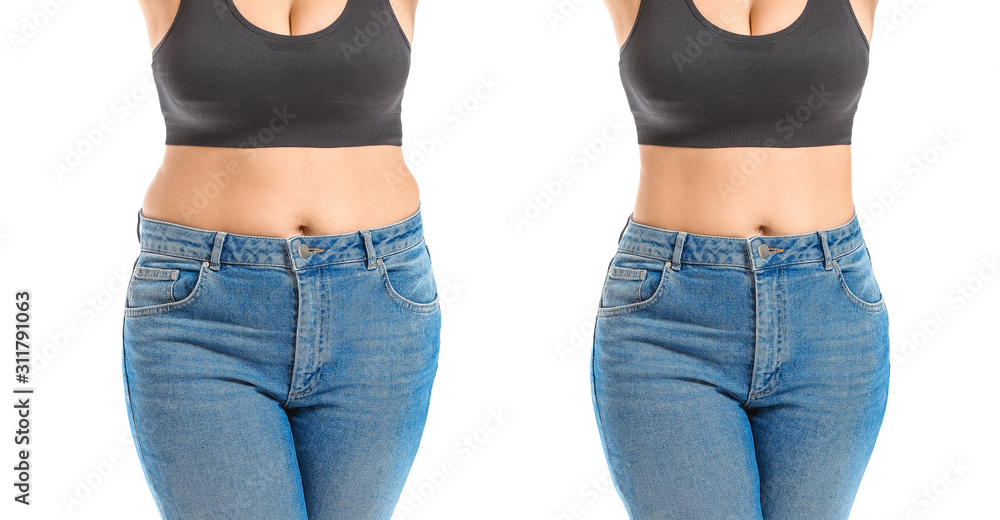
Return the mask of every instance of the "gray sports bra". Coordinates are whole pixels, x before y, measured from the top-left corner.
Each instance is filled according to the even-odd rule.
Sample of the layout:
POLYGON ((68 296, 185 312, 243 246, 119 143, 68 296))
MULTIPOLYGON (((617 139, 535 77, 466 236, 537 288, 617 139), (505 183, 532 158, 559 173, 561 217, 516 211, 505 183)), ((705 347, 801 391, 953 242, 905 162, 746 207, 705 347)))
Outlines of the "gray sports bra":
POLYGON ((293 146, 308 147, 340 147, 370 145, 401 145, 401 101, 410 65, 410 44, 397 21, 389 0, 348 0, 342 15, 325 28, 312 34, 286 35, 265 31, 246 20, 230 0, 182 0, 174 21, 152 54, 152 70, 166 127, 166 144, 248 148, 293 146))
POLYGON ((791 25, 775 33, 753 36, 726 31, 709 22, 698 10, 693 0, 641 0, 637 18, 620 54, 620 72, 628 101, 634 117, 640 144, 685 147, 800 147, 851 143, 852 124, 868 70, 869 45, 848 0, 808 0, 802 13, 791 25))

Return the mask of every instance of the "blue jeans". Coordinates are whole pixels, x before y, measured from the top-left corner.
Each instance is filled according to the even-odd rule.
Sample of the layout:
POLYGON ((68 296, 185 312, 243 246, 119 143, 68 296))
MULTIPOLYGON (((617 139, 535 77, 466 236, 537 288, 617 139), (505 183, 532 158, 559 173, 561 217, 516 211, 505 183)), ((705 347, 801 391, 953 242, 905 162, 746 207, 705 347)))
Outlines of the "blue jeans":
POLYGON ((389 519, 400 495, 422 435, 438 359, 440 328, 439 300, 419 210, 410 217, 390 225, 343 234, 276 238, 198 229, 144 217, 140 208, 138 234, 141 247, 128 287, 124 312, 122 367, 130 425, 146 480, 164 520, 244 519, 389 519))
POLYGON ((700 235, 645 226, 628 219, 605 279, 596 320, 591 372, 595 414, 613 480, 631 519, 736 520, 846 520, 883 420, 888 391, 889 349, 887 310, 856 215, 844 225, 811 233, 743 238, 700 235))

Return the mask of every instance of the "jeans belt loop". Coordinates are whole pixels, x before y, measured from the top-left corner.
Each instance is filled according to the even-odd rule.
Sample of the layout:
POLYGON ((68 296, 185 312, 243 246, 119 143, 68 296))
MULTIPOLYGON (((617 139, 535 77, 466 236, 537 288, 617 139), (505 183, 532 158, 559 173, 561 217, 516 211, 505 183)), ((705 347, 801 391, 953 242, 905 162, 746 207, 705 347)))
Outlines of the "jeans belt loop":
POLYGON ((675 237, 673 252, 673 256, 671 260, 671 269, 678 271, 681 266, 681 256, 684 243, 688 232, 678 231, 675 237))
POLYGON ((136 226, 137 239, 141 246, 140 226, 142 218, 142 211, 141 207, 140 207, 137 213, 137 228, 136 226))
POLYGON ((821 244, 823 254, 824 270, 832 270, 832 260, 829 248, 827 235, 825 230, 818 230, 817 233, 819 237, 821 244))
POLYGON ((218 231, 215 235, 209 267, 213 270, 218 271, 220 268, 220 264, 223 245, 227 232, 222 231, 218 231))
POLYGON ((371 236, 370 230, 365 229, 359 231, 361 234, 363 239, 365 251, 366 268, 369 270, 374 269, 376 264, 376 255, 371 236))

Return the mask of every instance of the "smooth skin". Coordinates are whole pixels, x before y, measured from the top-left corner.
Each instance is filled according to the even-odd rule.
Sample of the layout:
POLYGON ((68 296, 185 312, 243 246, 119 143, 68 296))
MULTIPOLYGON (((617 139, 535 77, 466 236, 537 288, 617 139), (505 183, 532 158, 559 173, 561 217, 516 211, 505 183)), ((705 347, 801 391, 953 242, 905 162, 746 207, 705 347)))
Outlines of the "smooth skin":
MULTIPOLYGON (((718 236, 741 237, 806 233, 839 226, 849 221, 853 214, 850 144, 793 148, 693 148, 640 145, 640 180, 633 216, 635 222, 663 229, 718 236), (733 176, 736 168, 749 172, 733 176)), ((695 6, 710 22, 727 31, 749 35, 764 35, 782 30, 799 18, 807 0, 695 0, 695 6)), ((613 20, 619 48, 625 43, 637 16, 640 0, 604 0, 613 20)), ((850 0, 865 37, 871 41, 877 0, 850 0)))
MULTIPOLYGON (((418 210, 419 194, 417 183, 405 163, 401 147, 388 145, 331 148, 279 147, 250 149, 167 145, 162 163, 143 198, 142 211, 146 217, 203 229, 242 234, 287 238, 298 235, 338 234, 399 222, 418 210), (237 172, 206 205, 193 212, 199 191, 213 184, 211 172, 237 172)), ((348 0, 234 0, 235 6, 246 19, 262 29, 281 34, 298 35, 316 32, 328 26, 343 12, 348 0)), ((180 0, 138 0, 146 22, 151 51, 163 39, 178 10, 180 0)), ((417 0, 391 0, 392 7, 408 40, 412 41, 417 0)))

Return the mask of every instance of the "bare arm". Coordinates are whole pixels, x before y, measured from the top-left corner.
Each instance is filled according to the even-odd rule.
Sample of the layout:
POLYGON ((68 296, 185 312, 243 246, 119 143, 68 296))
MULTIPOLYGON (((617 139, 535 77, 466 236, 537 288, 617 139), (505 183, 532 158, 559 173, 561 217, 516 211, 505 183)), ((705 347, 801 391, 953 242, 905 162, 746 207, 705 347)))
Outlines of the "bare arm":
POLYGON ((418 0, 389 0, 398 20, 408 40, 412 42, 414 33, 415 12, 418 0))
POLYGON ((871 42, 873 36, 874 20, 875 11, 878 0, 850 0, 856 17, 867 39, 871 42))
POLYGON ((180 4, 180 0, 139 0, 139 4, 146 22, 150 48, 152 50, 162 40, 175 17, 180 4))
POLYGON ((618 42, 620 48, 625 42, 633 26, 637 16, 640 3, 640 0, 603 0, 611 16, 618 42))

